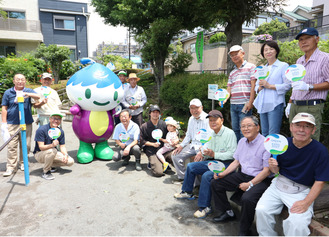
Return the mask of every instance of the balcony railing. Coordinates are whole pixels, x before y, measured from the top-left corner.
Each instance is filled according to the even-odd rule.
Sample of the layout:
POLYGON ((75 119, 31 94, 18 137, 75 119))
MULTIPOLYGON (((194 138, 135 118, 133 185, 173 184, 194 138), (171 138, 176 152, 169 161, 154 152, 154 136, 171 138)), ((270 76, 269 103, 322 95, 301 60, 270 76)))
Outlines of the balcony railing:
POLYGON ((39 33, 41 32, 40 21, 35 20, 31 20, 13 19, 6 19, 0 18, 0 30, 18 31, 31 32, 35 32, 39 33))
POLYGON ((329 26, 329 15, 326 15, 326 16, 315 18, 307 21, 298 26, 292 27, 288 29, 280 31, 274 32, 273 35, 273 39, 278 40, 276 39, 291 37, 295 37, 299 32, 301 30, 308 27, 320 28, 324 27, 329 26))

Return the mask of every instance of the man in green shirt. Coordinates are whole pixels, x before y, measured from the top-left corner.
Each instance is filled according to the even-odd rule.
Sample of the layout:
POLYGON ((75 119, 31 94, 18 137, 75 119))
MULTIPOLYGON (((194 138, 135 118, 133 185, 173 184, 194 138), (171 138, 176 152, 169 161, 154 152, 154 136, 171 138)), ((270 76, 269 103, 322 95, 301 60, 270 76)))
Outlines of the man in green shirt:
POLYGON ((213 172, 208 169, 208 162, 212 160, 222 161, 226 167, 233 161, 233 155, 237 146, 237 140, 234 131, 228 128, 223 125, 224 121, 222 113, 217 110, 211 110, 206 118, 209 118, 209 125, 212 130, 211 133, 211 140, 204 146, 206 146, 204 150, 198 152, 194 159, 194 162, 188 164, 186 171, 181 193, 177 193, 173 196, 178 199, 187 199, 191 200, 196 198, 192 194, 195 178, 198 175, 202 175, 198 201, 199 210, 194 213, 194 217, 199 218, 205 218, 211 211, 210 202, 211 204, 211 192, 210 183, 213 178, 213 172))

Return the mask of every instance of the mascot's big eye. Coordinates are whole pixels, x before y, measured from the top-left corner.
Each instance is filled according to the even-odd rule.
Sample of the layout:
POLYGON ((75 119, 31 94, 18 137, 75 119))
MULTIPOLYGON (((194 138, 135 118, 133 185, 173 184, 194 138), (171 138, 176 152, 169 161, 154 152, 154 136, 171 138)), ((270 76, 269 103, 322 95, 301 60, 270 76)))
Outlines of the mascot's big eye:
POLYGON ((91 91, 88 87, 88 89, 86 89, 85 93, 85 97, 88 99, 90 99, 91 95, 91 91))
POLYGON ((114 96, 114 101, 116 101, 118 97, 118 93, 119 92, 115 91, 114 96))

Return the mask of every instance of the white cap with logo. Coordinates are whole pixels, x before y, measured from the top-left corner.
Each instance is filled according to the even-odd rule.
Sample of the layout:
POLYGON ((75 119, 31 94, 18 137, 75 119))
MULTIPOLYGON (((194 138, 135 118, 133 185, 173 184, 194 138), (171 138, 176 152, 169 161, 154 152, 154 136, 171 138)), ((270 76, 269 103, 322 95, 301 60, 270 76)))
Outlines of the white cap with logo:
POLYGON ((244 52, 243 48, 239 45, 235 45, 231 47, 228 53, 229 54, 232 52, 238 51, 242 50, 240 51, 244 52))
POLYGON ((316 125, 315 121, 315 117, 312 115, 308 113, 299 113, 293 118, 292 123, 305 122, 310 123, 314 125, 316 125))
POLYGON ((193 105, 197 107, 201 107, 202 105, 202 103, 199 99, 195 98, 191 100, 190 103, 189 107, 191 107, 193 105))

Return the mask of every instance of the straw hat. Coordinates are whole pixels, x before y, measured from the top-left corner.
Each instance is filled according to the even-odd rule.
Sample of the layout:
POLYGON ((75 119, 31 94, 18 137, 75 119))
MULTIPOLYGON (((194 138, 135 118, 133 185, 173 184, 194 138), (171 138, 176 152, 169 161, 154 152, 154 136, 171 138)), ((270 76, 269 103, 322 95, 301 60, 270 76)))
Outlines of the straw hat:
POLYGON ((127 79, 128 83, 130 79, 135 78, 136 78, 136 81, 139 81, 141 79, 137 77, 136 73, 130 73, 128 78, 127 79))

